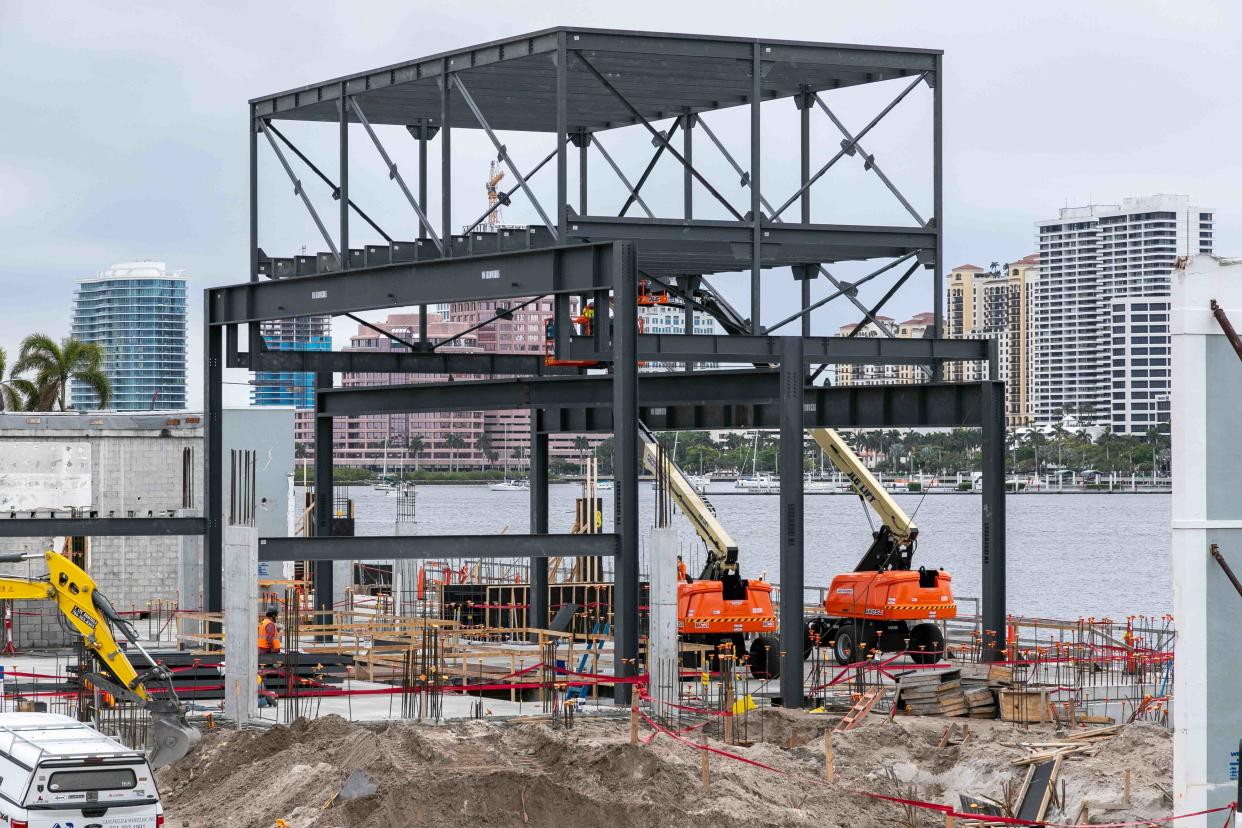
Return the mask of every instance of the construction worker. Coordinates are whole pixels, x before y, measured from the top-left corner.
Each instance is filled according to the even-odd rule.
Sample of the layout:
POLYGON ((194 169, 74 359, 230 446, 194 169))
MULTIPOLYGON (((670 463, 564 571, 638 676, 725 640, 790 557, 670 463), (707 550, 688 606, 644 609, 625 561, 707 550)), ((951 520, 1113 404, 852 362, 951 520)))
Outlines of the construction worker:
POLYGON ((677 578, 679 582, 688 582, 687 568, 680 554, 677 558, 677 578))
POLYGON ((258 653, 281 653, 281 645, 279 637, 279 629, 276 619, 279 614, 278 607, 270 606, 261 620, 258 629, 258 653))
POLYGON ((584 329, 583 334, 589 336, 592 332, 592 328, 595 311, 595 306, 593 301, 589 301, 586 306, 581 317, 585 320, 583 324, 584 329))

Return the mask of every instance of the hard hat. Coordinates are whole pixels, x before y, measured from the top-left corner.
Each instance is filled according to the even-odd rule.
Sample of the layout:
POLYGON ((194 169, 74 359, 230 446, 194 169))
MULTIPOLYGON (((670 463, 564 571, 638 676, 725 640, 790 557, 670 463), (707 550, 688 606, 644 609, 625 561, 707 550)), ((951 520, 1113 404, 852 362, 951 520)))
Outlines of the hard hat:
POLYGON ((267 617, 271 617, 276 618, 279 614, 279 608, 275 605, 269 605, 267 609, 265 614, 267 617))

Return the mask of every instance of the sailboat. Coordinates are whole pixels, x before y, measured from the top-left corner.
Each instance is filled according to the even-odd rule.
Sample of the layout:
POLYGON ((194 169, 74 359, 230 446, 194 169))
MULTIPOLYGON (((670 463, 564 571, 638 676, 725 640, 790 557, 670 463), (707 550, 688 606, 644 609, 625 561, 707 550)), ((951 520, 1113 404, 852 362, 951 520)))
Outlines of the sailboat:
POLYGON ((769 474, 758 474, 757 469, 757 457, 760 434, 756 430, 752 453, 752 474, 748 477, 740 477, 735 484, 735 488, 743 489, 755 493, 774 493, 779 492, 779 481, 769 474))

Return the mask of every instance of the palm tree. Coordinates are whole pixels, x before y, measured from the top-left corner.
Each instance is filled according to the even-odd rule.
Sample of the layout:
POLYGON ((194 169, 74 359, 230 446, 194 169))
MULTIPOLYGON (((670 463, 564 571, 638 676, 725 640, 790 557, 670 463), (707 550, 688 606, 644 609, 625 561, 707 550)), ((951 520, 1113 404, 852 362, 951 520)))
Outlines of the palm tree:
POLYGON ((443 443, 444 447, 450 451, 451 470, 456 472, 457 450, 466 447, 466 441, 459 435, 455 433, 451 433, 445 436, 443 443))
POLYGON ((3 378, 7 363, 7 355, 4 349, 0 347, 0 411, 20 411, 23 407, 23 395, 22 384, 30 382, 11 375, 7 382, 3 378))
POLYGON ((12 371, 18 374, 34 373, 32 394, 27 400, 27 407, 32 410, 51 411, 55 407, 62 411, 67 410, 66 398, 70 381, 79 382, 95 392, 98 399, 98 408, 106 408, 112 394, 110 382, 102 370, 103 350, 98 344, 84 342, 70 337, 60 344, 43 334, 32 334, 21 342, 19 358, 12 371))
POLYGON ((573 444, 574 448, 579 454, 579 465, 580 473, 584 473, 586 456, 590 448, 590 441, 584 436, 580 435, 574 438, 573 444))
POLYGON ((412 456, 415 461, 415 470, 417 471, 419 467, 419 456, 425 447, 423 437, 416 435, 407 436, 405 447, 407 454, 407 459, 412 456))

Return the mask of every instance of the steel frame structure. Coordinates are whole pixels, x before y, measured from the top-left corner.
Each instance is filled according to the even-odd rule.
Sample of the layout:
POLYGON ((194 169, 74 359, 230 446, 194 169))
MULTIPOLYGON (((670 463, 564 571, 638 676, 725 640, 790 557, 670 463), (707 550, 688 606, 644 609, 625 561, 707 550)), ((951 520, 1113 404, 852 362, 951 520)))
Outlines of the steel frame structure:
MULTIPOLYGON (((533 618, 548 615, 546 553, 615 556, 615 669, 629 674, 638 660, 638 418, 655 428, 756 427, 781 429, 780 564, 782 601, 782 700, 792 707, 802 705, 803 509, 801 455, 805 426, 973 426, 984 428, 984 627, 1000 631, 1004 624, 1004 394, 1000 383, 939 383, 944 360, 996 360, 987 343, 943 339, 941 52, 928 50, 557 27, 253 99, 250 103, 250 282, 206 290, 207 541, 204 546, 208 609, 221 605, 221 384, 223 367, 315 372, 316 539, 263 539, 261 556, 318 560, 316 578, 330 579, 333 559, 424 557, 438 543, 468 553, 531 558, 533 618), (332 418, 363 412, 461 409, 529 407, 532 415, 530 537, 346 539, 331 536, 332 418), (423 324, 411 350, 384 354, 267 351, 254 323, 279 318, 534 296, 553 297, 557 358, 601 361, 607 375, 545 366, 538 357, 438 353, 423 324), (588 543, 548 531, 548 433, 607 430, 615 437, 615 530, 588 543), (516 182, 496 203, 525 197, 544 222, 524 230, 478 231, 491 211, 454 233, 452 136, 458 129, 481 129, 516 182), (924 86, 931 92, 932 208, 926 219, 861 144, 886 115, 924 86), (269 257, 260 249, 258 179, 260 136, 269 145, 329 250, 316 256, 269 257), (891 337, 879 317, 886 301, 910 282, 932 288, 935 322, 928 340, 810 337, 811 313, 833 299, 844 299, 891 337), (814 223, 810 192, 828 171, 849 157, 862 164, 891 192, 913 221, 901 226, 814 223), (410 208, 417 238, 398 242, 350 197, 350 127, 361 128, 410 208), (761 190, 763 113, 791 103, 799 113, 800 186, 770 201, 761 190), (636 309, 640 279, 662 286, 681 301, 688 322, 696 308, 717 317, 728 336, 639 335, 636 309), (902 386, 824 388, 812 382, 832 362, 924 365, 935 382, 902 386), (852 132, 830 106, 832 89, 894 80, 898 93, 866 124, 852 132), (362 370, 415 374, 447 371, 509 375, 502 379, 334 390, 333 372, 362 370), (320 169, 274 124, 283 119, 335 125, 339 152, 337 180, 320 169), (631 180, 598 138, 625 125, 640 127, 654 149, 642 173, 631 180), (785 267, 801 284, 801 309, 765 330, 761 323, 764 284, 785 267), (657 215, 643 191, 661 158, 681 166, 683 183, 680 216, 657 215), (695 135, 701 132, 739 177, 747 204, 735 203, 695 165, 695 135), (589 202, 588 163, 592 146, 625 187, 625 201, 612 214, 589 202), (715 111, 744 106, 749 116, 749 157, 744 165, 713 128, 715 111), (524 171, 499 134, 512 130, 552 134, 552 151, 524 171), (286 150, 328 187, 339 205, 335 237, 308 196, 286 150), (408 177, 381 140, 376 125, 402 125, 418 145, 418 175, 408 177), (750 316, 738 313, 710 287, 706 275, 749 270, 750 316), (591 336, 574 336, 569 322, 574 298, 612 309, 611 325, 597 324, 591 336), (841 135, 827 159, 816 165, 810 118, 818 109, 841 135), (829 271, 837 261, 890 259, 851 285, 829 271), (869 307, 856 297, 856 286, 892 271, 900 274, 880 301, 869 307), (428 144, 438 139, 441 165, 438 221, 427 189, 428 144), (556 203, 540 205, 529 180, 549 165, 555 171, 556 203), (360 218, 386 242, 351 248, 351 220, 360 218), (641 359, 687 363, 684 373, 639 376, 641 359), (693 370, 696 362, 752 363, 753 369, 713 373, 693 370), (828 298, 810 302, 810 280, 822 275, 834 286, 828 298), (571 207, 570 147, 578 149, 578 191, 571 207), (771 335, 798 320, 802 334, 771 335), (931 271, 930 280, 911 280, 920 266, 931 271)), ((617 685, 617 699, 628 699, 628 685, 617 685)))

